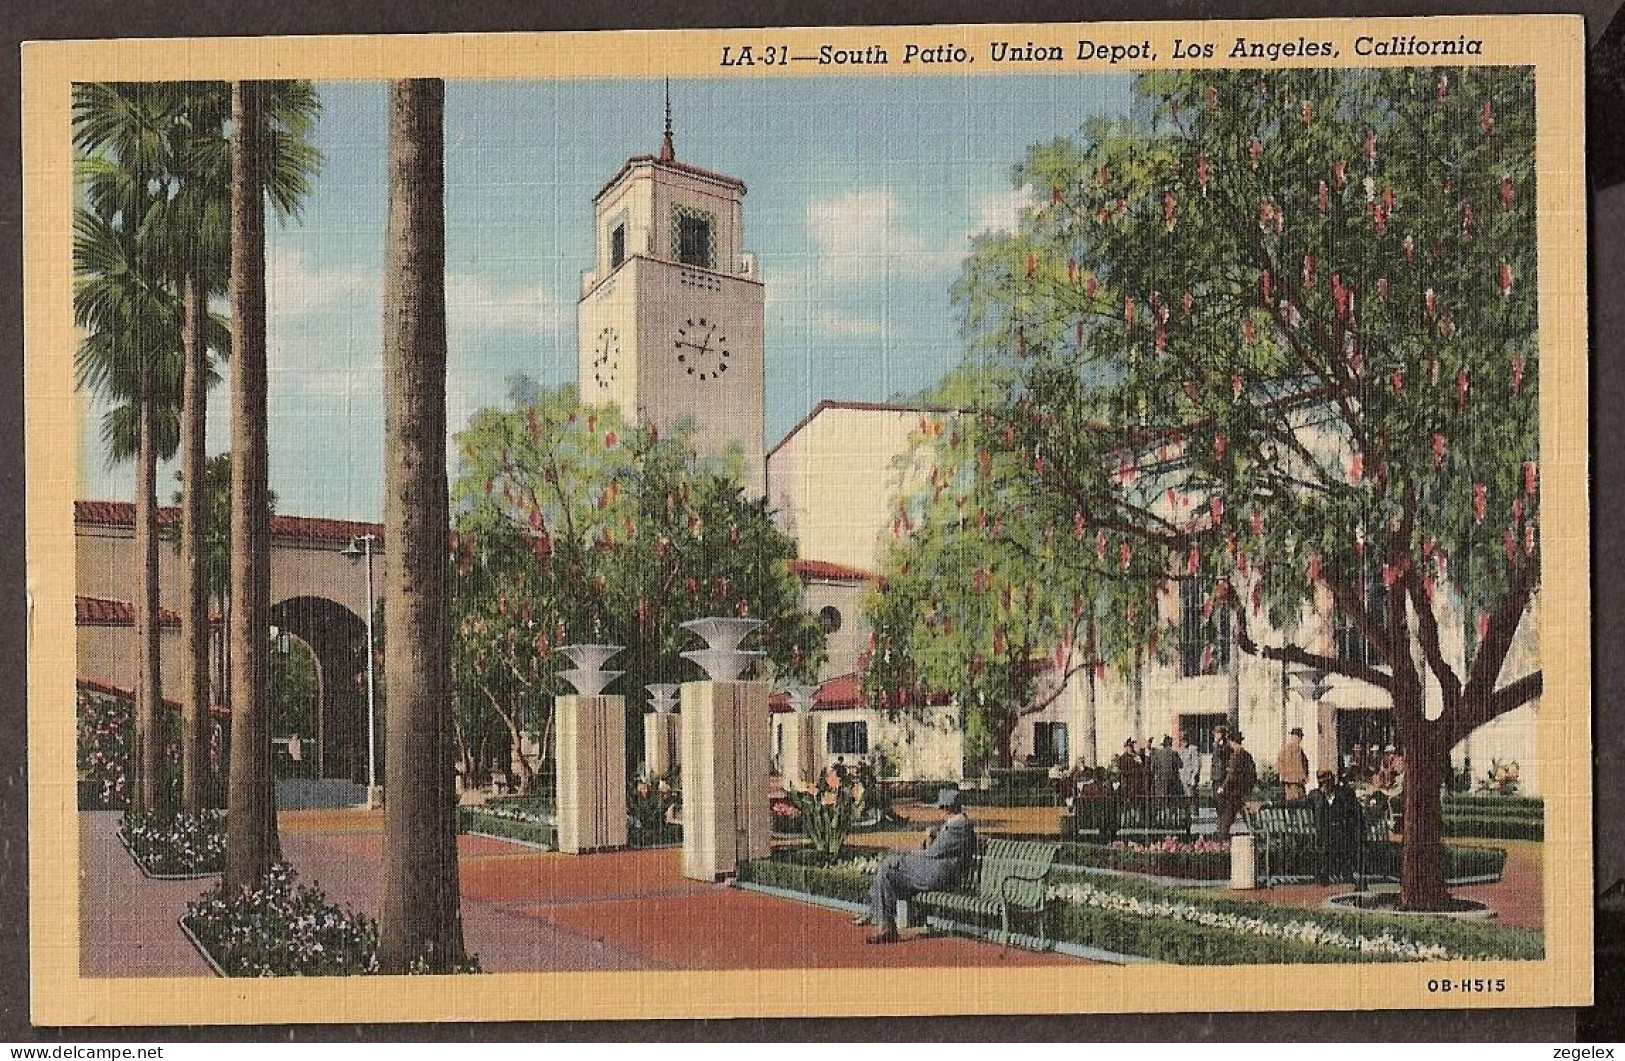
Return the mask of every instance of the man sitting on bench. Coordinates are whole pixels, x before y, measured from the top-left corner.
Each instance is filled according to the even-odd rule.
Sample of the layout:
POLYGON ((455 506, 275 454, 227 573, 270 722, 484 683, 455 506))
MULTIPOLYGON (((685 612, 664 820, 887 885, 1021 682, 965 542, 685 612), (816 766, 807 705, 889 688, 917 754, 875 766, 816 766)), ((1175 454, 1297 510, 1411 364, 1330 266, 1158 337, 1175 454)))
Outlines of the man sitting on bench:
POLYGON ((948 813, 946 821, 928 836, 923 851, 916 853, 895 852, 885 857, 880 864, 870 891, 868 912, 854 919, 855 923, 878 926, 880 931, 866 939, 869 944, 895 943, 899 940, 896 924, 896 903, 921 892, 954 888, 962 881, 975 856, 977 845, 973 824, 963 810, 961 794, 957 787, 943 787, 938 793, 936 807, 948 813))

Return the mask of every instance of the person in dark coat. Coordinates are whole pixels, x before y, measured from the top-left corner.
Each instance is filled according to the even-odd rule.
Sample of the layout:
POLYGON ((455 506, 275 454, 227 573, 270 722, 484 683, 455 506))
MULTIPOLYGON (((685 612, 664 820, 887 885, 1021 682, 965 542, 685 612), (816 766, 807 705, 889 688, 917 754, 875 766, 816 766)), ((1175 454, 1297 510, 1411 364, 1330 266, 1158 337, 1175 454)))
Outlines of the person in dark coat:
POLYGON ((1229 736, 1230 753, 1227 760, 1222 781, 1216 791, 1215 796, 1218 812, 1217 837, 1221 839, 1227 838, 1236 818, 1241 812, 1249 795, 1257 783, 1256 765, 1251 755, 1243 748, 1244 734, 1237 732, 1229 736))
POLYGON ((1153 750, 1151 763, 1152 795, 1160 797, 1179 797, 1185 795, 1180 780, 1181 762, 1179 754, 1174 748, 1171 736, 1164 735, 1160 746, 1153 750))
POLYGON ((1119 796, 1126 798, 1140 798, 1147 794, 1148 788, 1148 780, 1146 768, 1134 740, 1130 738, 1124 742, 1124 750, 1115 760, 1119 778, 1119 796))
POLYGON ((923 851, 891 853, 881 862, 870 890, 868 912, 853 920, 857 923, 877 926, 880 930, 865 941, 874 945, 899 941, 896 922, 896 903, 918 893, 955 887, 965 878, 978 848, 973 825, 963 810, 961 794, 957 787, 945 787, 939 790, 936 806, 948 815, 942 827, 929 837, 923 851))
POLYGON ((1338 781, 1332 771, 1322 770, 1317 773, 1317 789, 1307 797, 1315 825, 1317 861, 1316 882, 1320 884, 1351 879, 1355 873, 1363 831, 1363 815, 1357 796, 1349 785, 1338 781))
POLYGON ((1228 726, 1222 723, 1214 726, 1210 768, 1209 773, 1210 785, 1213 790, 1215 800, 1217 804, 1217 794, 1223 783, 1230 754, 1228 726))

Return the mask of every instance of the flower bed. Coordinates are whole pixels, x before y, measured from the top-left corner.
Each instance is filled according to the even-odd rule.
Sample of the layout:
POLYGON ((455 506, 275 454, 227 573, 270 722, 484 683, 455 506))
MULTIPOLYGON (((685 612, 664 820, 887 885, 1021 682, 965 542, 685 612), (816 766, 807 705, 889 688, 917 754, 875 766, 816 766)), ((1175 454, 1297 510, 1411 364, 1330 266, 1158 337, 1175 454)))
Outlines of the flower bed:
POLYGON ((1191 880, 1227 880, 1230 875, 1229 843, 1200 838, 1186 842, 1170 838, 1159 843, 1144 843, 1136 841, 1115 841, 1109 844, 1078 842, 1061 843, 1057 861, 1058 865, 1068 865, 1191 880))
POLYGON ((181 923, 221 974, 230 977, 352 975, 377 972, 377 926, 370 918, 331 906, 319 888, 297 884, 292 868, 284 864, 274 867, 259 890, 234 898, 228 897, 223 882, 189 905, 181 923))
POLYGON ((483 806, 464 806, 458 808, 458 831, 462 833, 477 833, 534 845, 551 850, 558 848, 558 832, 556 824, 551 817, 529 805, 518 805, 492 802, 483 806))
MULTIPOLYGON (((1469 959, 1537 959, 1545 953, 1541 934, 1493 925, 1365 913, 1284 907, 1126 878, 1103 881, 1062 880, 1052 885, 1051 927, 1056 938, 1088 946, 1178 964, 1256 964, 1469 959)), ((813 864, 806 852, 782 851, 769 860, 742 863, 739 880, 851 902, 864 902, 873 870, 866 854, 825 865, 813 864)))
POLYGON ((199 815, 179 814, 148 814, 124 813, 117 835, 145 876, 161 879, 190 879, 210 876, 223 872, 225 860, 225 813, 217 810, 208 810, 199 815))

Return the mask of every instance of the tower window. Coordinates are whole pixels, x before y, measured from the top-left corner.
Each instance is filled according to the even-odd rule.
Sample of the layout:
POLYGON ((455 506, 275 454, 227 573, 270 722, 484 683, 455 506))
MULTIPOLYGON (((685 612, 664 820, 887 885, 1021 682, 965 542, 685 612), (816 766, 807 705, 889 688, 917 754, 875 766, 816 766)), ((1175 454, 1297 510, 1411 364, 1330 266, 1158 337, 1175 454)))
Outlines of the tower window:
POLYGON ((619 267, 625 260, 626 242, 625 224, 624 223, 615 225, 610 235, 610 264, 611 268, 619 267))
POLYGON ((679 263, 710 269, 715 267, 715 234, 712 214, 676 205, 673 209, 672 240, 672 253, 679 263))
POLYGON ((824 606, 819 613, 821 624, 826 633, 834 633, 839 631, 843 624, 843 619, 840 611, 835 606, 824 606))

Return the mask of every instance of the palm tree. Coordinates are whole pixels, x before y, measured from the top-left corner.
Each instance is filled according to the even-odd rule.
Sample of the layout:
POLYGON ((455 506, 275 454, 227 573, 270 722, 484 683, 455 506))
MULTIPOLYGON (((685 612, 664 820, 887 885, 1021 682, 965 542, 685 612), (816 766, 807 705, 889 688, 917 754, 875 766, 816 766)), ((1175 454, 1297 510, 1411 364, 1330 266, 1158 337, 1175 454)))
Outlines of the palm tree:
POLYGON ((75 217, 75 316, 84 336, 76 355, 77 385, 115 403, 101 426, 110 461, 137 459, 135 547, 143 569, 143 585, 134 609, 138 645, 132 807, 138 811, 158 810, 168 797, 161 783, 161 685, 159 648, 156 471, 158 459, 174 455, 179 391, 179 309, 165 281, 159 236, 166 197, 168 144, 165 131, 174 100, 166 86, 146 84, 79 84, 74 89, 75 144, 83 155, 84 200, 75 217))
POLYGON ((233 82, 231 89, 231 307, 234 356, 231 393, 232 437, 230 627, 232 726, 225 881, 229 889, 253 889, 279 856, 269 738, 268 644, 270 581, 264 207, 267 194, 282 213, 295 211, 321 158, 308 139, 321 104, 309 82, 233 82))
POLYGON ((453 731, 447 598, 449 502, 446 468, 446 369, 443 136, 444 84, 437 79, 393 81, 390 92, 389 199, 384 283, 385 533, 384 614, 389 636, 384 643, 384 672, 391 703, 386 719, 385 881, 380 924, 380 964, 386 973, 404 973, 416 964, 434 972, 452 971, 462 960, 453 784, 453 731))

